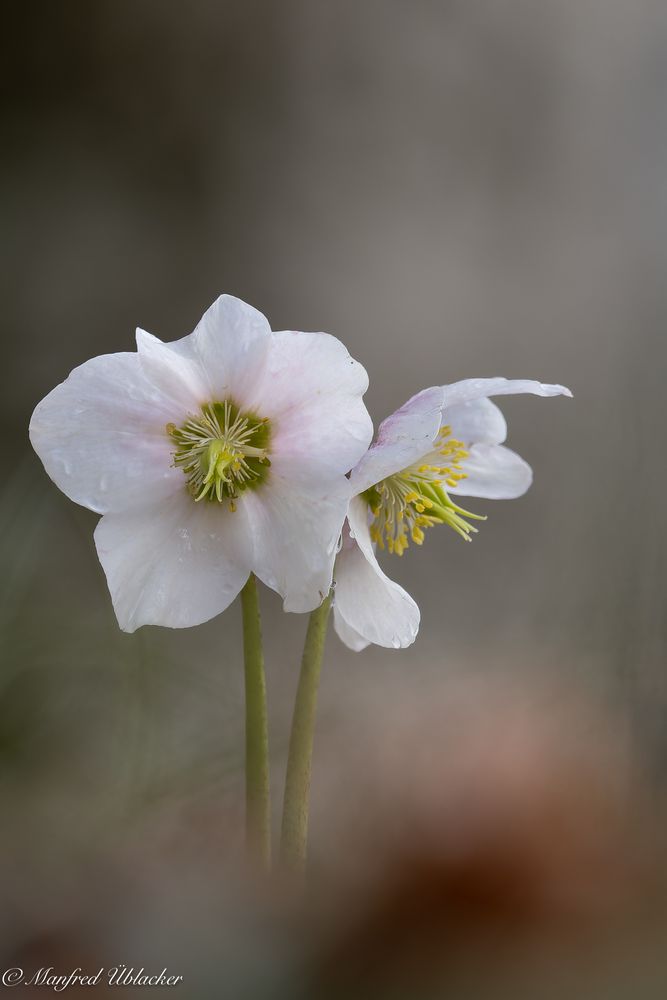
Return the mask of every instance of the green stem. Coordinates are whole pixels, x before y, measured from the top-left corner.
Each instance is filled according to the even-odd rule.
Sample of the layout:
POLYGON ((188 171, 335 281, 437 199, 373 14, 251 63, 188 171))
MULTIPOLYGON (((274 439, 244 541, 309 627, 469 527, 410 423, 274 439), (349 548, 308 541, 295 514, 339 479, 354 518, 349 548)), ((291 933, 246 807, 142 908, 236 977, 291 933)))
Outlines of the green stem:
POLYGON ((268 731, 266 690, 260 614, 256 578, 251 574, 241 593, 245 679, 246 725, 246 841, 249 854, 267 868, 270 864, 271 846, 268 731))
POLYGON ((307 844, 312 756, 318 689, 331 602, 331 597, 327 596, 319 608, 311 613, 306 637, 294 710, 287 766, 281 838, 281 859, 287 867, 301 871, 305 869, 307 844))

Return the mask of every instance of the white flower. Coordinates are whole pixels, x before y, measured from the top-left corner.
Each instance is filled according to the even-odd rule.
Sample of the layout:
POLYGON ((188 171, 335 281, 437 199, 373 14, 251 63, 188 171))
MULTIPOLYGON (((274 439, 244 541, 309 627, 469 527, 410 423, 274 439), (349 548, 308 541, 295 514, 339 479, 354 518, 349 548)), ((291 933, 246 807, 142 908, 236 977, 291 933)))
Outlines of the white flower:
POLYGON ((572 395, 565 387, 524 380, 491 378, 469 380, 421 391, 381 424, 376 441, 351 473, 352 498, 334 573, 336 583, 334 617, 337 634, 350 649, 361 650, 371 643, 394 648, 408 647, 416 638, 420 617, 417 605, 406 591, 382 572, 375 555, 375 545, 401 555, 410 541, 422 545, 425 529, 439 523, 449 524, 466 541, 478 530, 472 522, 486 519, 463 509, 451 499, 452 495, 497 499, 513 499, 525 493, 532 481, 531 467, 503 444, 507 430, 505 418, 488 396, 523 393, 545 396, 572 395))
POLYGON ((106 355, 85 362, 35 408, 30 427, 31 441, 52 480, 73 500, 103 515, 94 534, 120 627, 130 632, 144 624, 184 627, 199 624, 222 612, 238 594, 251 572, 283 596, 285 610, 303 612, 314 609, 329 590, 335 553, 350 496, 346 474, 368 448, 373 428, 362 399, 368 383, 367 374, 336 338, 322 333, 272 332, 264 315, 240 300, 224 294, 207 311, 192 334, 170 344, 137 330, 137 352, 106 355))

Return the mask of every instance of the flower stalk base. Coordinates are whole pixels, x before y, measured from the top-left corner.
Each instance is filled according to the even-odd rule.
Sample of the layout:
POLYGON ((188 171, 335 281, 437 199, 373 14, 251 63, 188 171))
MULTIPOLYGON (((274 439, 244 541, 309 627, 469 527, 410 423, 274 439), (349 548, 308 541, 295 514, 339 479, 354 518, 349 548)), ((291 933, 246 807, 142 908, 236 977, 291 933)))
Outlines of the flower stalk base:
POLYGON ((287 766, 281 838, 281 860, 285 867, 301 872, 305 870, 306 861, 313 743, 319 683, 331 603, 330 594, 317 609, 311 613, 304 648, 292 724, 287 766))
POLYGON ((252 573, 241 592, 245 678, 246 734, 246 842, 249 855, 268 869, 271 861, 271 837, 268 720, 265 676, 260 614, 256 578, 252 573))

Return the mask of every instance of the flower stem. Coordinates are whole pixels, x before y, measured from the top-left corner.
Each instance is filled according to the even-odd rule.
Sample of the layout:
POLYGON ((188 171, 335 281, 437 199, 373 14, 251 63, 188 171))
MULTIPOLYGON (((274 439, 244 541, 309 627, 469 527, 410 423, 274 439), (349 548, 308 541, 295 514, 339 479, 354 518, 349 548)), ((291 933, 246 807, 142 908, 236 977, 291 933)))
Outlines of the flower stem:
POLYGON ((249 855, 267 869, 270 865, 271 845, 268 728, 266 689, 259 603, 255 576, 251 574, 241 593, 245 679, 246 725, 246 841, 249 855))
POLYGON ((304 871, 306 860, 312 756, 318 689, 331 603, 330 594, 318 608, 311 613, 304 647, 291 731, 286 777, 281 837, 281 859, 287 867, 300 871, 304 871))

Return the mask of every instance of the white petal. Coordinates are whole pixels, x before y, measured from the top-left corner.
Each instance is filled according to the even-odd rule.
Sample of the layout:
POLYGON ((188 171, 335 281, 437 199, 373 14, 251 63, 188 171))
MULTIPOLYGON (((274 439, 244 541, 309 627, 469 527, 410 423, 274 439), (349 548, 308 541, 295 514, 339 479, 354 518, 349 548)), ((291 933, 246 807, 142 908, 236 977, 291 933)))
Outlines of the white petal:
POLYGON ((445 395, 444 404, 447 408, 454 405, 485 397, 510 394, 532 394, 544 397, 562 395, 571 397, 573 393, 565 386, 545 384, 531 380, 511 380, 501 377, 494 378, 481 378, 464 380, 443 387, 445 395))
POLYGON ((212 399, 220 401, 230 397, 241 407, 249 407, 254 394, 254 389, 263 372, 272 338, 268 321, 262 313, 240 299, 229 295, 221 295, 203 316, 192 335, 194 350, 208 378, 212 399))
POLYGON ((177 628, 197 625, 218 615, 233 601, 247 580, 251 567, 251 550, 247 526, 241 508, 232 514, 225 506, 210 502, 195 503, 182 488, 173 497, 140 510, 105 515, 96 527, 95 540, 99 557, 105 572, 119 624, 124 631, 133 632, 142 625, 151 624, 177 628))
POLYGON ((183 407, 179 419, 187 413, 197 412, 203 403, 231 398, 241 406, 247 406, 248 398, 261 375, 271 340, 271 331, 267 320, 262 314, 241 300, 229 295, 221 295, 205 313, 192 334, 174 342, 164 343, 141 330, 137 330, 137 344, 143 366, 152 380, 183 407))
POLYGON ((354 494, 358 494, 387 477, 408 467, 430 451, 440 426, 444 394, 442 387, 434 387, 422 391, 410 399, 398 410, 382 422, 375 442, 353 470, 350 479, 354 494))
POLYGON ((499 444, 505 440, 507 432, 507 426, 504 416, 498 407, 487 398, 481 398, 467 402, 445 407, 442 416, 442 424, 452 426, 452 437, 470 446, 476 442, 494 444, 499 444))
POLYGON ((172 401, 146 377, 136 353, 118 353, 94 358, 74 370, 66 380, 51 391, 37 406, 31 418, 30 439, 48 474, 63 492, 74 501, 100 513, 125 509, 169 496, 183 486, 183 472, 172 467, 172 448, 165 427, 174 417, 172 401))
POLYGON ((349 482, 342 474, 339 478, 310 476, 298 465, 276 458, 265 483, 256 490, 247 490, 240 502, 246 511, 254 545, 253 571, 265 584, 279 593, 284 598, 284 611, 306 612, 318 607, 330 590, 336 547, 340 536, 349 498, 349 482))
POLYGON ((354 652, 360 652, 369 646, 370 642, 353 629, 344 619, 336 605, 334 604, 333 612, 334 624, 334 628, 338 636, 344 644, 354 652))
POLYGON ((461 480, 456 488, 448 489, 448 493, 490 499, 514 499, 524 494, 532 483, 532 471, 530 466, 516 453, 501 445, 476 444, 470 449, 469 456, 462 464, 462 468, 468 478, 461 480))
POLYGON ((284 331, 274 334, 263 375, 254 387, 248 405, 263 416, 268 416, 272 422, 271 451, 307 464, 321 459, 331 472, 347 473, 365 452, 372 437, 372 423, 362 399, 368 385, 368 376, 363 366, 353 359, 340 341, 327 334, 284 331))
POLYGON ((348 516, 351 532, 356 544, 352 546, 343 546, 337 558, 335 570, 336 587, 335 594, 335 609, 338 617, 356 634, 369 642, 388 648, 405 648, 413 643, 418 632, 420 615, 417 605, 407 592, 383 573, 375 557, 369 531, 366 506, 358 497, 351 502, 348 516))
POLYGON ((137 328, 136 333, 137 350, 141 366, 147 377, 171 402, 172 422, 179 424, 190 414, 198 413, 202 404, 210 400, 211 396, 207 378, 200 362, 194 351, 192 335, 175 342, 165 343, 144 330, 137 328))

